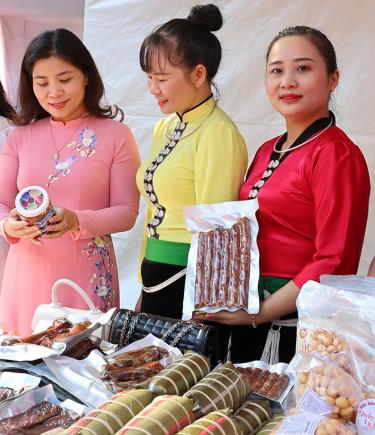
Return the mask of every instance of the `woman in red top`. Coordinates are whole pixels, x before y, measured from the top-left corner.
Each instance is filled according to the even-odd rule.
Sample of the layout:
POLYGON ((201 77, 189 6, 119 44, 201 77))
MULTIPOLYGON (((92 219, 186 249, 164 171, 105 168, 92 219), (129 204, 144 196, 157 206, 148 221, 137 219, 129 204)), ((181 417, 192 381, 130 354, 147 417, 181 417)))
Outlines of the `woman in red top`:
POLYGON ((270 140, 260 147, 249 169, 247 179, 240 192, 240 200, 259 198, 259 227, 258 244, 260 252, 260 268, 261 276, 259 287, 261 301, 259 314, 251 315, 243 310, 231 313, 224 311, 214 314, 206 314, 203 318, 231 325, 248 325, 233 327, 232 342, 232 360, 240 362, 261 359, 272 362, 283 361, 288 362, 295 353, 296 329, 296 299, 303 284, 309 280, 318 281, 321 274, 354 274, 357 270, 366 226, 370 186, 368 170, 362 152, 335 124, 335 118, 328 108, 330 96, 338 84, 339 76, 334 48, 326 36, 318 30, 303 26, 286 28, 273 39, 267 52, 266 89, 271 104, 285 119, 286 133, 270 140))

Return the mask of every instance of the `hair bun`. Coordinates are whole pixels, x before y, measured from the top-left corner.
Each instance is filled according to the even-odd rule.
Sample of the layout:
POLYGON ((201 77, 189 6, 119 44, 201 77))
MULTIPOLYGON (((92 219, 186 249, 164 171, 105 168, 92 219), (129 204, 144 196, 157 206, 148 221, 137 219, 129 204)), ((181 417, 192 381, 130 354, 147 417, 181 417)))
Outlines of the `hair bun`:
POLYGON ((198 26, 206 29, 209 31, 216 31, 220 29, 223 24, 223 20, 222 15, 219 9, 216 5, 212 4, 208 4, 206 5, 197 5, 192 8, 188 17, 187 18, 188 21, 198 26))

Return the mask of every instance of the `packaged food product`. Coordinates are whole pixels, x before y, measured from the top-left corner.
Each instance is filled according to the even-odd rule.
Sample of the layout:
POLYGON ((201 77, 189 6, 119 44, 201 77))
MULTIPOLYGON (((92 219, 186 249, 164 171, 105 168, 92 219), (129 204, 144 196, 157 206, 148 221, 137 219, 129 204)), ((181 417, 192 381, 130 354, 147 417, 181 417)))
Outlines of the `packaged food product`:
POLYGON ((216 410, 227 408, 236 409, 244 402, 251 391, 251 387, 244 377, 244 376, 237 372, 235 367, 230 361, 213 370, 199 382, 186 392, 184 396, 191 398, 196 402, 199 407, 198 414, 203 415, 216 410))
MULTIPOLYGON (((300 379, 304 380, 309 373, 304 373, 307 366, 313 357, 324 361, 323 372, 328 368, 331 376, 344 380, 349 390, 344 398, 353 402, 350 406, 357 407, 360 400, 375 397, 375 315, 375 303, 374 280, 370 278, 353 276, 327 276, 321 276, 321 283, 309 281, 302 287, 297 302, 298 315, 297 350, 297 356, 300 375, 300 379), (341 372, 345 370, 346 376, 341 372), (335 366, 335 370, 330 369, 335 366)), ((310 380, 305 382, 315 383, 318 375, 314 373, 310 380)), ((297 392, 305 387, 301 384, 297 392)), ((322 386, 317 387, 322 393, 322 386)), ((308 372, 312 367, 307 367, 308 372)))
POLYGON ((242 404, 240 408, 236 410, 232 417, 238 424, 241 430, 241 433, 245 435, 252 435, 258 432, 261 427, 271 418, 271 413, 270 404, 267 400, 263 400, 255 401, 249 400, 242 404))
POLYGON ((152 435, 173 435, 182 429, 193 421, 193 402, 191 399, 174 395, 163 395, 155 398, 152 402, 133 418, 121 429, 115 435, 124 435, 122 434, 133 435, 145 434, 152 435))
POLYGON ((18 193, 15 200, 16 209, 21 219, 27 221, 28 223, 37 225, 41 230, 42 234, 46 232, 46 227, 49 219, 56 214, 56 213, 50 201, 49 196, 46 190, 39 186, 27 186, 18 193))
POLYGON ((298 383, 296 391, 296 399, 297 407, 305 411, 330 416, 331 418, 355 422, 356 410, 362 396, 361 388, 350 374, 338 365, 329 360, 325 360, 320 357, 310 357, 310 359, 306 358, 302 361, 299 367, 298 379, 298 383))
POLYGON ((176 394, 180 395, 184 393, 197 383, 209 373, 210 369, 210 362, 208 358, 200 354, 188 350, 180 359, 171 364, 150 380, 149 389, 156 394, 176 394))
POLYGON ((243 434, 241 428, 235 420, 231 418, 231 413, 229 409, 224 409, 222 410, 214 411, 200 418, 184 428, 177 435, 222 435, 222 434, 229 435, 236 435, 243 434))
POLYGON ((146 390, 133 390, 125 391, 115 395, 109 400, 105 402, 99 407, 80 419, 61 434, 62 435, 111 435, 115 433, 143 409, 152 401, 153 397, 152 393, 146 390))
POLYGON ((188 228, 192 233, 192 242, 189 254, 183 308, 184 318, 190 318, 193 311, 199 310, 207 312, 213 312, 225 309, 232 311, 244 309, 251 313, 256 313, 259 309, 259 301, 257 285, 259 276, 259 254, 256 241, 258 226, 255 215, 258 205, 257 200, 251 201, 237 201, 206 205, 200 205, 184 209, 185 220, 188 228))

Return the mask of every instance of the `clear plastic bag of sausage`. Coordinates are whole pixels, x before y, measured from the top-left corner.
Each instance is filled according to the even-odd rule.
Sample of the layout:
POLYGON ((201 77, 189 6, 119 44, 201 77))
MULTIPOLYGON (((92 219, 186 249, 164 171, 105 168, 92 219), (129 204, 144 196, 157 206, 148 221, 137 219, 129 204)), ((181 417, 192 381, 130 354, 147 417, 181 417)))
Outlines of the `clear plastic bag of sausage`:
POLYGON ((193 311, 214 312, 222 310, 234 311, 244 309, 251 313, 257 313, 259 309, 258 282, 259 278, 259 252, 257 244, 258 224, 256 217, 258 206, 257 199, 247 201, 237 201, 206 205, 200 205, 183 209, 187 227, 192 234, 192 242, 189 253, 183 308, 183 319, 190 319, 193 311))
MULTIPOLYGON (((321 283, 309 281, 303 286, 297 301, 298 314, 297 349, 297 360, 301 377, 308 382, 304 368, 309 359, 314 358, 323 360, 325 367, 335 366, 336 372, 340 371, 340 388, 345 384, 357 385, 359 389, 356 393, 355 403, 347 405, 353 406, 357 419, 361 416, 361 409, 372 401, 374 410, 365 412, 375 415, 375 278, 348 276, 321 276, 321 283)), ((353 399, 344 392, 340 396, 334 395, 335 402, 332 406, 338 406, 336 401, 344 403, 353 399)), ((325 386, 320 380, 315 391, 319 394, 325 386)), ((359 433, 367 433, 365 427, 359 433)), ((307 369, 307 374, 311 374, 312 370, 307 369)), ((327 375, 321 378, 327 381, 327 375)))

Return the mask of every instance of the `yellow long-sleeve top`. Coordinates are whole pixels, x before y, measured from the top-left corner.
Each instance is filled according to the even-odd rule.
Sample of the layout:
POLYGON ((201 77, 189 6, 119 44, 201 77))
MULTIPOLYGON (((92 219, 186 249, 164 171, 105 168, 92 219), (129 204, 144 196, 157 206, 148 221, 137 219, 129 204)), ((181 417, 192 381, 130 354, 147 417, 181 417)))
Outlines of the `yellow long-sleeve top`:
POLYGON ((172 115, 159 121, 154 129, 152 146, 148 156, 137 172, 137 185, 147 204, 145 223, 145 232, 141 260, 144 255, 147 237, 176 242, 191 243, 191 235, 186 228, 183 215, 183 208, 194 205, 237 200, 247 166, 247 149, 243 138, 236 126, 226 113, 216 105, 215 100, 211 97, 196 107, 186 112, 182 116, 172 115), (179 140, 169 139, 167 132, 172 136, 181 135, 179 140))

